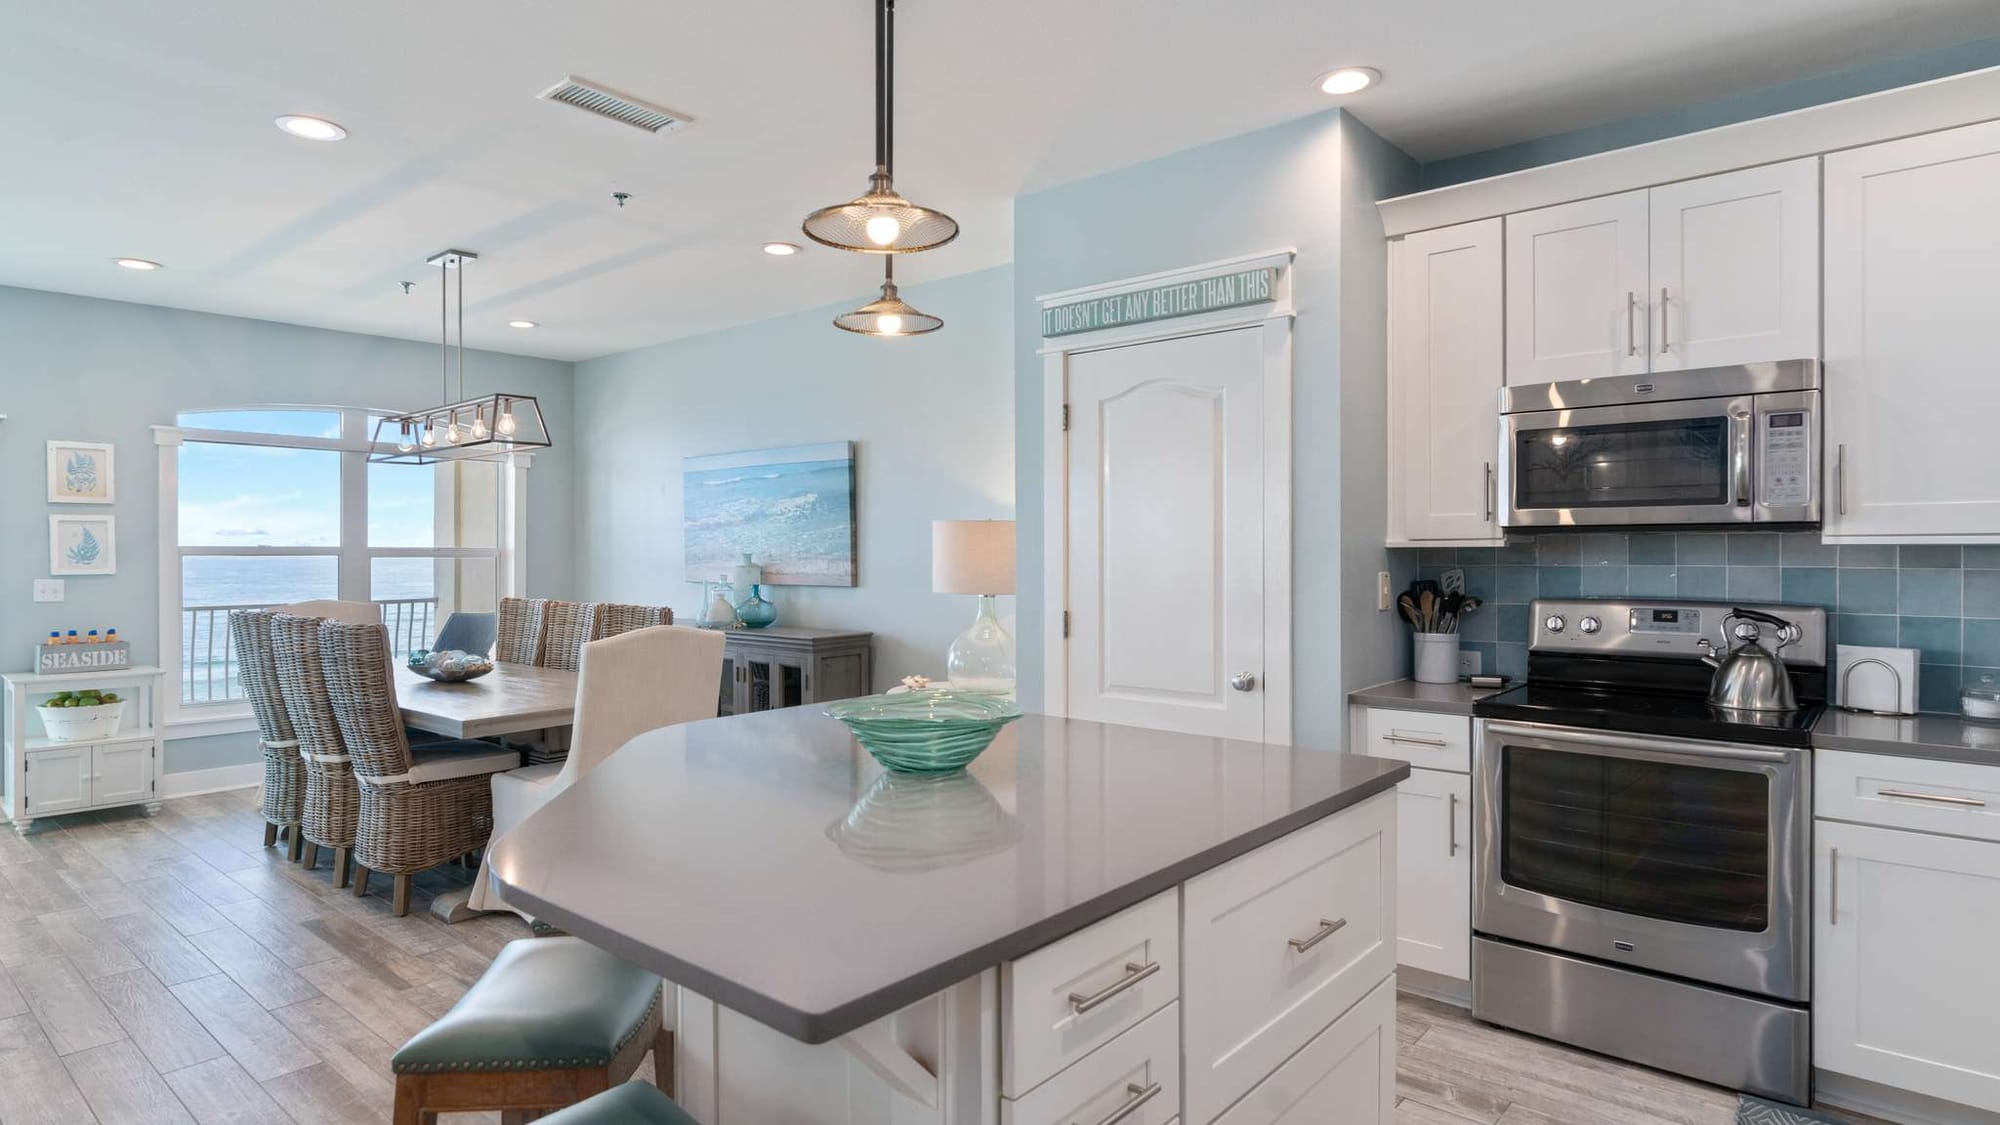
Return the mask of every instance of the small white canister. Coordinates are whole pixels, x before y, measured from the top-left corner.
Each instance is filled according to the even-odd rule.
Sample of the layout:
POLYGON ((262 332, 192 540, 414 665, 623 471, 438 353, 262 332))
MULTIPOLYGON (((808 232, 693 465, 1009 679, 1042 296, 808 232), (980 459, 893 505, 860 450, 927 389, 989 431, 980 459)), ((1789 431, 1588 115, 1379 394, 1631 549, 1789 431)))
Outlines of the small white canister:
POLYGON ((1422 683, 1441 684, 1457 683, 1459 677, 1459 636, 1455 633, 1413 633, 1415 680, 1422 683))

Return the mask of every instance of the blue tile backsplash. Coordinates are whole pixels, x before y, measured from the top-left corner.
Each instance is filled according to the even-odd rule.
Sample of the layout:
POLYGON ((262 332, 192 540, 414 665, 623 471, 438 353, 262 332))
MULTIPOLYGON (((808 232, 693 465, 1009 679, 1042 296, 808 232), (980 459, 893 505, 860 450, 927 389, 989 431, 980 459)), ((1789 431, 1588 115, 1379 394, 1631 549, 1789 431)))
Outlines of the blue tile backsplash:
POLYGON ((1524 675, 1531 628, 1527 604, 1537 597, 1619 596, 1786 602, 1827 607, 1834 643, 1912 647, 1922 649, 1921 708, 1956 713, 1962 684, 1990 673, 2000 681, 2000 546, 1828 546, 1814 533, 1566 533, 1525 538, 1498 548, 1423 549, 1417 553, 1420 576, 1435 579, 1451 567, 1465 571, 1467 591, 1487 604, 1462 625, 1462 647, 1480 654, 1483 669, 1517 677, 1524 675))

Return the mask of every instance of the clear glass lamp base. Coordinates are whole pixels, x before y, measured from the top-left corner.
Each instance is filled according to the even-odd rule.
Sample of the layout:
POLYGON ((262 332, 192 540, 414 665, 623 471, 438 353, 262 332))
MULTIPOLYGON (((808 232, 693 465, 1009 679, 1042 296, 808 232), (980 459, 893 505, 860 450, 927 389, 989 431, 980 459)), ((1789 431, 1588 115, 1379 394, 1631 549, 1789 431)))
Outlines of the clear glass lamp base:
POLYGON ((1006 694, 1016 690, 1015 641, 1001 624, 996 614, 997 598, 992 595, 981 595, 978 600, 978 613, 972 625, 954 640, 948 652, 947 677, 954 688, 969 691, 1006 694))

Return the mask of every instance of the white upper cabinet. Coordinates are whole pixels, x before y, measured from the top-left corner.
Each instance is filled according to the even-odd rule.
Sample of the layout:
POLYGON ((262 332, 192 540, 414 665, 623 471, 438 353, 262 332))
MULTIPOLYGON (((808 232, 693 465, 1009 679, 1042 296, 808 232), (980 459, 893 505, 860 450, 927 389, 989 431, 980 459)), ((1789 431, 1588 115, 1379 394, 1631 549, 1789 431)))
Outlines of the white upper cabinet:
POLYGON ((1819 355, 1819 190, 1816 157, 1635 191, 1507 216, 1507 384, 1536 384, 1809 357, 1819 355))
POLYGON ((1826 230, 1825 426, 1830 499, 1823 525, 1827 537, 1936 537, 1960 541, 2000 541, 2000 473, 1994 470, 1992 419, 2000 408, 1995 317, 2000 299, 2000 123, 1989 122, 1831 154, 1825 158, 1826 230))
POLYGON ((1497 541, 1495 461, 1499 439, 1498 394, 1502 384, 1502 221, 1498 218, 1409 235, 1391 246, 1390 381, 1392 400, 1391 540, 1472 542, 1497 541))
POLYGON ((1651 370, 1659 372, 1818 356, 1819 352, 1819 161, 1809 158, 1659 187, 1650 191, 1651 370))

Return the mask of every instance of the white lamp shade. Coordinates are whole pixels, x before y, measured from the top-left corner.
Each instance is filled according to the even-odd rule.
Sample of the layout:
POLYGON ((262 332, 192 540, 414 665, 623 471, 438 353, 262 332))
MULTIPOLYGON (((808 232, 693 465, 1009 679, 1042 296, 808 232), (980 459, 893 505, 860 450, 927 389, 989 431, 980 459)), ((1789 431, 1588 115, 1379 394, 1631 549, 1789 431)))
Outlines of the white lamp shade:
POLYGON ((943 520, 932 523, 933 591, 939 593, 988 595, 993 594, 1012 594, 1015 589, 1015 523, 1011 520, 943 520))

